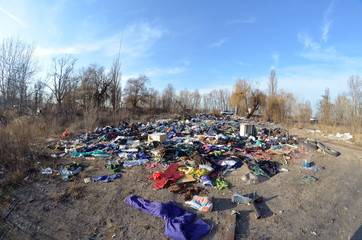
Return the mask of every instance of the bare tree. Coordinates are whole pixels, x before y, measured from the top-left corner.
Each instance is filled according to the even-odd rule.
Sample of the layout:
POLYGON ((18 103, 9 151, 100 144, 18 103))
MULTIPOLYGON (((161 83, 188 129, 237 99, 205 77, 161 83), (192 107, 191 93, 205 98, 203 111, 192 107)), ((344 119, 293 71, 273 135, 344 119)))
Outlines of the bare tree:
POLYGON ((362 95, 361 90, 362 85, 362 81, 359 76, 351 76, 348 82, 349 92, 348 96, 349 95, 351 99, 352 103, 352 116, 355 117, 360 116, 361 114, 362 95))
POLYGON ((280 108, 280 107, 278 103, 277 92, 278 80, 277 82, 276 74, 274 69, 271 70, 269 81, 268 84, 268 94, 266 108, 264 112, 264 114, 269 122, 271 120, 275 122, 280 114, 279 112, 280 108))
POLYGON ((159 101, 160 102, 159 92, 153 88, 149 88, 148 91, 148 101, 147 99, 148 104, 149 108, 148 106, 150 112, 154 112, 158 110, 159 109, 161 109, 160 105, 159 101))
POLYGON ((191 92, 189 91, 185 88, 184 90, 180 91, 177 97, 175 100, 178 106, 178 111, 182 111, 182 112, 186 110, 186 109, 190 109, 192 107, 191 98, 191 92))
POLYGON ((310 101, 307 101, 303 102, 297 103, 295 108, 294 109, 294 113, 296 118, 298 122, 298 126, 301 127, 306 123, 309 122, 310 118, 312 115, 312 110, 310 101))
POLYGON ((1 96, 0 101, 4 107, 16 105, 20 107, 27 105, 28 97, 28 88, 30 80, 35 73, 37 69, 36 61, 34 57, 34 46, 28 44, 18 39, 12 38, 7 38, 2 42, 0 52, 0 92, 1 96))
POLYGON ((333 118, 335 122, 336 125, 346 125, 351 123, 351 120, 352 118, 350 114, 351 106, 352 105, 350 99, 347 98, 345 93, 340 93, 335 100, 333 112, 333 118))
POLYGON ((362 92, 361 94, 362 81, 359 76, 351 76, 348 82, 349 92, 349 96, 351 100, 351 116, 353 131, 357 129, 361 130, 362 124, 362 92))
POLYGON ((50 83, 46 85, 50 90, 55 98, 58 108, 58 110, 62 111, 62 105, 63 101, 68 94, 73 90, 76 83, 76 79, 74 76, 73 72, 77 59, 71 56, 67 56, 60 58, 52 58, 53 64, 53 69, 48 74, 48 80, 50 83))
POLYGON ((199 92, 197 88, 196 90, 195 90, 191 93, 190 100, 191 101, 190 104, 190 108, 193 110, 199 110, 200 107, 201 97, 199 92))
POLYGON ((169 112, 171 112, 175 110, 174 101, 173 97, 175 96, 175 90, 172 84, 168 84, 166 88, 163 90, 161 100, 161 104, 163 111, 171 113, 169 112))
POLYGON ((33 109, 35 112, 42 107, 44 94, 44 83, 41 81, 39 80, 34 84, 33 99, 34 102, 33 109))
POLYGON ((272 69, 271 72, 268 85, 268 91, 269 97, 274 97, 277 93, 278 82, 276 76, 275 69, 272 69))
POLYGON ((328 124, 327 125, 331 124, 332 110, 332 104, 330 100, 329 89, 330 88, 326 88, 325 90, 325 94, 321 96, 323 97, 322 98, 319 102, 317 106, 318 114, 319 121, 324 124, 328 124))
POLYGON ((127 81, 124 91, 125 96, 125 100, 126 106, 130 109, 132 113, 136 113, 134 112, 139 111, 144 107, 147 100, 148 91, 147 84, 149 80, 146 75, 141 75, 137 78, 132 78, 128 80, 127 81))
POLYGON ((115 112, 116 110, 120 108, 121 100, 122 96, 121 79, 121 70, 120 57, 118 56, 113 62, 110 72, 110 77, 109 77, 111 82, 110 89, 110 99, 113 111, 115 112))
POLYGON ((237 114, 241 114, 249 118, 254 114, 256 110, 260 109, 261 105, 264 100, 264 95, 260 90, 256 89, 254 89, 251 85, 251 83, 244 79, 238 79, 235 84, 233 88, 233 91, 230 98, 230 106, 235 108, 237 113, 237 114))

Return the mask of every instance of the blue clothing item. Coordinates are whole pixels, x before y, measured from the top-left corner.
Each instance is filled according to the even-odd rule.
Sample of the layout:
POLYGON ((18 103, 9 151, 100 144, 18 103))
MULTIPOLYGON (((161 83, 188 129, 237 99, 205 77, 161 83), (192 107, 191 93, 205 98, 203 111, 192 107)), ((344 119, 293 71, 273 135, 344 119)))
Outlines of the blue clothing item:
POLYGON ((93 181, 95 182, 99 181, 104 182, 109 182, 117 178, 120 178, 121 176, 120 174, 117 174, 113 175, 104 175, 94 179, 93 181))
POLYGON ((125 204, 126 203, 131 206, 141 210, 153 216, 163 219, 165 222, 165 234, 169 237, 176 240, 197 240, 211 231, 212 227, 206 223, 201 219, 194 222, 195 214, 187 211, 175 205, 171 201, 166 203, 156 202, 151 202, 147 200, 134 195, 132 195, 125 200, 125 204))
POLYGON ((125 161, 123 164, 124 167, 129 167, 138 165, 142 165, 150 160, 146 159, 137 159, 139 160, 125 161))

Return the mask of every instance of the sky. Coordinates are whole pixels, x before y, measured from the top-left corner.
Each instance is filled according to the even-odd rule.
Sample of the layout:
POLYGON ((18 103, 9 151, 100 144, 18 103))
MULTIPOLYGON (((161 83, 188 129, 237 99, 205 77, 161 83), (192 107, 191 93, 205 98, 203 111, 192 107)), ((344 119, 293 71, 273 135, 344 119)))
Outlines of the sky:
POLYGON ((348 92, 347 81, 353 75, 362 76, 362 0, 308 0, 300 1, 294 0, 254 1, 178 0, 97 0, 0 0, 0 40, 10 37, 17 37, 35 46, 35 52, 41 67, 38 77, 45 78, 53 57, 59 58, 69 54, 77 58, 77 68, 87 67, 91 64, 97 64, 109 69, 120 51, 120 55, 123 87, 128 79, 144 74, 150 79, 149 85, 161 92, 170 82, 178 91, 186 89, 192 91, 197 89, 202 93, 207 93, 214 89, 232 89, 237 79, 247 79, 260 89, 266 92, 271 69, 275 69, 279 90, 293 93, 298 101, 309 100, 314 108, 328 86, 332 98, 348 92))

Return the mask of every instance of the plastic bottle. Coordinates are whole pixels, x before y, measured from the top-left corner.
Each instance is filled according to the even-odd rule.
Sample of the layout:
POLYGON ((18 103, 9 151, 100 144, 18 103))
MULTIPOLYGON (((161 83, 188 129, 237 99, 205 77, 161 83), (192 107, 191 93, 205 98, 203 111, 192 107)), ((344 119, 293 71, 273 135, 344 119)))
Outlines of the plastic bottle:
POLYGON ((237 192, 233 194, 231 200, 234 203, 249 203, 253 200, 250 198, 242 195, 237 192))

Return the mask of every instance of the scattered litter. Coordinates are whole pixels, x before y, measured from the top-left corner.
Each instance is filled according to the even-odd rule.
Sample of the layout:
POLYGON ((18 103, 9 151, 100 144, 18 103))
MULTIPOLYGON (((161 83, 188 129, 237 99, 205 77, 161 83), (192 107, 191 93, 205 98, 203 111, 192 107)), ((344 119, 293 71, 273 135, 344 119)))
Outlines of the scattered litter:
POLYGON ((193 197, 191 201, 186 201, 185 203, 193 208, 198 210, 202 212, 211 212, 212 210, 213 205, 212 201, 210 197, 204 197, 196 195, 193 197))
POLYGON ((100 181, 103 182, 110 182, 115 179, 120 178, 121 176, 120 174, 117 174, 113 175, 104 175, 94 179, 93 181, 96 182, 100 181))
POLYGON ((51 168, 47 168, 43 170, 40 172, 44 175, 48 174, 52 174, 53 172, 51 168))
POLYGON ((240 194, 237 192, 233 194, 231 198, 231 202, 234 203, 249 203, 253 200, 252 199, 246 196, 244 196, 240 194))
POLYGON ((86 184, 91 182, 91 178, 84 178, 84 183, 86 183, 86 184))
POLYGON ((335 134, 328 134, 329 137, 332 137, 344 140, 345 141, 350 141, 353 137, 354 136, 349 133, 337 133, 335 134))
POLYGON ((213 187, 212 183, 209 176, 205 175, 203 177, 202 175, 200 179, 201 183, 205 186, 203 187, 213 187))
POLYGON ((301 177, 302 180, 308 183, 314 183, 317 179, 315 177, 311 176, 305 176, 301 177))
POLYGON ((60 170, 61 177, 62 177, 64 181, 68 181, 71 177, 77 174, 82 170, 82 166, 76 163, 72 163, 74 164, 70 164, 62 166, 60 170))
POLYGON ((257 184, 265 181, 269 179, 268 178, 260 175, 257 175, 252 173, 249 173, 245 174, 245 175, 241 177, 241 180, 245 182, 247 184, 257 184))
POLYGON ((221 178, 217 178, 215 184, 217 189, 222 190, 224 189, 228 189, 229 185, 226 181, 221 178))

